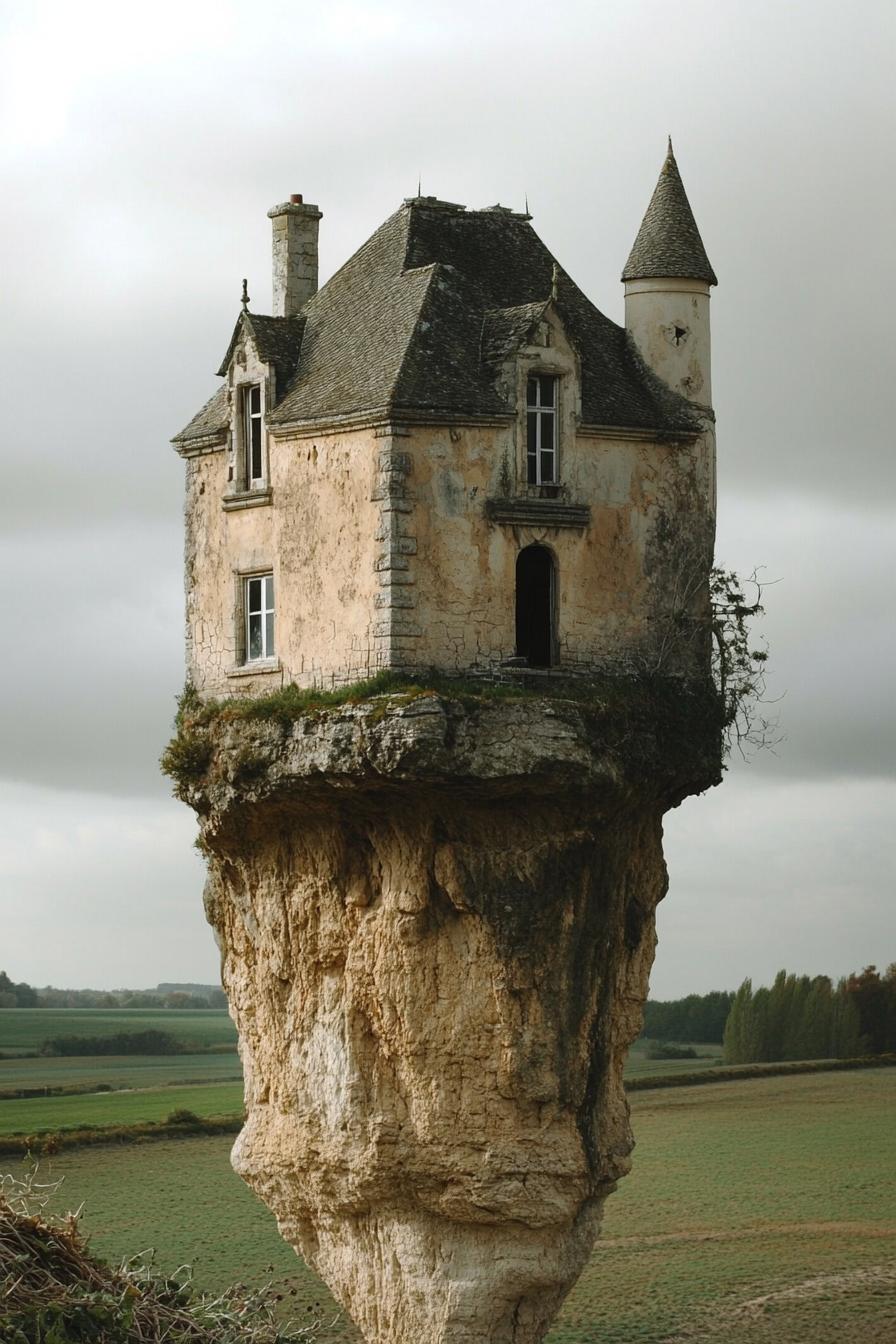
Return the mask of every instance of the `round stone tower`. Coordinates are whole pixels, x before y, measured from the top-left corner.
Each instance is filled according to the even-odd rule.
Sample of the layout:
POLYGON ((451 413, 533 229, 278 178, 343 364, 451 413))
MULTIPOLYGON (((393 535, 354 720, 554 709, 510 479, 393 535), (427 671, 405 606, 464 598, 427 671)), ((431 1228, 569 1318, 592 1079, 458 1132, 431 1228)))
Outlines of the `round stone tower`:
POLYGON ((677 392, 701 406, 711 407, 710 287, 717 283, 683 185, 670 140, 666 160, 621 278, 625 284, 625 325, 648 366, 677 392))

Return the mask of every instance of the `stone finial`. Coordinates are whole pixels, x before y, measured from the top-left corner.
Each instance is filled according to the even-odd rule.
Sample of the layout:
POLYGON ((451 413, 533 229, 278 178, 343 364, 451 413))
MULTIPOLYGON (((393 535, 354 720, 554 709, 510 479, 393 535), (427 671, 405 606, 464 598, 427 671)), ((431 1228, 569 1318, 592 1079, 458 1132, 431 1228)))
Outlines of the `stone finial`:
POLYGON ((243 277, 242 286, 241 306, 244 312, 248 311, 248 307, 250 300, 248 292, 247 279, 243 277))

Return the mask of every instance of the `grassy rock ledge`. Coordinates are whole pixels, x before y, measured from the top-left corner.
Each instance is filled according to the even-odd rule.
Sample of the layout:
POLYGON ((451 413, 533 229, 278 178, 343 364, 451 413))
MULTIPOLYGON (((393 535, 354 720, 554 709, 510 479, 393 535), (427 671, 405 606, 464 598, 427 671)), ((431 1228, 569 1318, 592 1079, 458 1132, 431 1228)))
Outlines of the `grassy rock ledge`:
POLYGON ((202 813, 227 794, 264 797, 286 781, 335 786, 342 774, 373 787, 391 777, 432 781, 507 777, 537 787, 539 775, 561 769, 575 789, 604 777, 619 787, 649 790, 668 807, 721 781, 721 704, 713 684, 669 678, 548 679, 540 686, 481 683, 435 676, 423 681, 408 681, 389 673, 335 691, 305 690, 290 684, 264 697, 203 700, 188 686, 179 702, 175 735, 162 755, 162 768, 174 781, 176 795, 202 813))

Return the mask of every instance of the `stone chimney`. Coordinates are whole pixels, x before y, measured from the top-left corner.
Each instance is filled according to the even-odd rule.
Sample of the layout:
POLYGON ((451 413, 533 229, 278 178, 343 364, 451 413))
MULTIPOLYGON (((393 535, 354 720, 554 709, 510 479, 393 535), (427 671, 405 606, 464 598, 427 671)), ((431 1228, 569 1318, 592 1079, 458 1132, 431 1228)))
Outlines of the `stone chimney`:
POLYGON ((304 203, 301 194, 293 194, 289 201, 274 207, 268 211, 273 230, 272 244, 273 316, 295 316, 318 289, 318 228, 322 215, 317 206, 304 203))

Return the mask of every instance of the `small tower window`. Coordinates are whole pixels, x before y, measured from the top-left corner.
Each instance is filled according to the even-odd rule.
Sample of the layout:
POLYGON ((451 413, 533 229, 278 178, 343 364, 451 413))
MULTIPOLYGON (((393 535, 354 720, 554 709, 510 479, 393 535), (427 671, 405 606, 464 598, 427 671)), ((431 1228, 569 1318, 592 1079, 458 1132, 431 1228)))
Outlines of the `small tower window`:
POLYGON ((250 662, 273 658, 275 654, 274 627, 274 594, 272 573, 250 577, 245 580, 245 661, 250 662))
POLYGON ((527 379, 527 483, 532 484, 548 484, 557 482, 557 377, 536 374, 527 379))
POLYGON ((247 487, 252 488, 264 484, 263 435, 261 387, 259 383, 245 388, 243 392, 243 427, 245 451, 245 474, 247 487))
POLYGON ((553 555, 546 547, 534 544, 520 550, 516 565, 516 655, 526 659, 530 667, 549 667, 555 663, 554 650, 555 567, 553 555))

